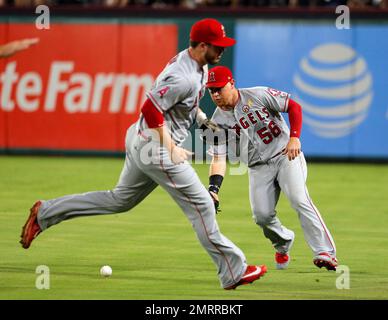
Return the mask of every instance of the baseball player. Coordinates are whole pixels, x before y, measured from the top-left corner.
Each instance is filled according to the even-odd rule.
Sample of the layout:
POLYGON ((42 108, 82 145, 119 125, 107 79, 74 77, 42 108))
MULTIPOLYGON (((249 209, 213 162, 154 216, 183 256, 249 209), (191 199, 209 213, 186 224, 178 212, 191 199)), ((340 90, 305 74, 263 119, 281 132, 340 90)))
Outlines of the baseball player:
POLYGON ((30 210, 30 215, 23 229, 21 243, 24 248, 28 248, 35 237, 44 230, 67 219, 92 215, 111 214, 128 211, 138 204, 159 185, 168 192, 181 208, 191 223, 201 244, 216 264, 221 285, 225 289, 234 289, 240 285, 250 283, 260 278, 266 271, 266 266, 248 266, 243 252, 224 236, 220 232, 215 216, 214 204, 211 197, 194 170, 186 161, 192 154, 180 146, 188 134, 188 130, 196 120, 201 126, 210 124, 205 114, 199 110, 199 101, 204 94, 207 77, 207 63, 215 64, 219 62, 225 48, 234 45, 235 40, 226 36, 223 25, 215 19, 203 19, 193 25, 190 34, 190 46, 172 59, 157 78, 151 90, 147 94, 147 99, 142 107, 138 121, 129 128, 126 135, 126 156, 124 166, 117 184, 113 190, 70 195, 46 201, 37 201, 30 210))
MULTIPOLYGON (((265 236, 270 240, 276 251, 275 256, 276 265, 278 269, 286 269, 290 261, 290 251, 295 237, 294 232, 283 226, 276 215, 276 205, 282 190, 298 214, 305 238, 314 255, 313 263, 320 268, 324 267, 329 270, 337 270, 336 248, 333 239, 320 214, 310 198, 306 185, 307 171, 306 162, 301 149, 300 136, 302 124, 302 113, 301 106, 291 98, 287 93, 267 87, 257 87, 237 89, 231 71, 227 68, 220 65, 209 70, 209 75, 207 84, 212 100, 218 106, 211 120, 221 127, 233 129, 240 138, 240 143, 247 142, 247 159, 249 178, 250 200, 254 220, 263 230, 265 236), (290 124, 290 131, 281 114, 288 113, 290 124)), ((209 189, 217 208, 219 204, 218 194, 226 169, 226 157, 228 146, 224 143, 219 145, 213 145, 208 152, 214 156, 210 169, 209 189)))

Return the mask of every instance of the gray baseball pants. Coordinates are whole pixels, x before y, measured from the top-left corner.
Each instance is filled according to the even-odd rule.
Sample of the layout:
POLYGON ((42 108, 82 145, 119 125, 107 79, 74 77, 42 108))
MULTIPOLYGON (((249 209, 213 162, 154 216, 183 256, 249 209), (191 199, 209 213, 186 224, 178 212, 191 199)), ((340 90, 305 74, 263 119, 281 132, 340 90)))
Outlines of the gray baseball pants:
POLYGON ((275 249, 281 253, 287 253, 294 237, 294 233, 282 225, 276 214, 275 206, 276 207, 280 194, 282 190, 297 213, 303 230, 306 241, 315 255, 326 252, 334 256, 336 255, 336 249, 334 241, 319 212, 313 203, 310 197, 306 186, 307 172, 307 167, 303 152, 296 159, 289 161, 286 155, 280 155, 270 160, 266 163, 257 165, 249 168, 250 200, 254 219, 257 224, 262 227, 264 234, 272 243, 275 249))
POLYGON ((147 140, 137 133, 134 123, 127 131, 126 140, 126 154, 125 163, 118 182, 114 190, 91 192, 80 194, 69 195, 43 202, 38 214, 38 222, 42 230, 68 219, 79 217, 94 215, 113 214, 128 211, 138 204, 159 185, 168 192, 181 208, 191 223, 201 244, 211 257, 218 268, 218 275, 222 287, 228 287, 239 281, 246 269, 246 259, 242 251, 224 236, 220 232, 215 216, 214 204, 208 192, 201 182, 192 166, 187 163, 176 165, 172 163, 166 150, 160 147, 159 143, 147 140), (148 153, 151 149, 156 152, 148 153))

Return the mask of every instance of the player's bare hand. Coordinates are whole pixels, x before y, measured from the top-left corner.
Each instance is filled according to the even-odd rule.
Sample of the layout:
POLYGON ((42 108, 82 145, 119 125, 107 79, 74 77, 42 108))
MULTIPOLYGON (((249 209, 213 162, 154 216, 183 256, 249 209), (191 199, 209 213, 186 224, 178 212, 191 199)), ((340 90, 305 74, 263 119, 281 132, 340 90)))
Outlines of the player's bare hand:
POLYGON ((218 194, 215 193, 211 191, 209 191, 209 192, 211 196, 214 200, 219 201, 219 199, 218 194))
POLYGON ((177 146, 175 146, 172 150, 171 155, 171 159, 174 164, 178 164, 182 163, 190 158, 193 154, 193 152, 191 152, 183 148, 181 148, 177 146))
POLYGON ((288 158, 290 161, 295 159, 300 153, 301 151, 301 144, 299 138, 295 137, 291 137, 286 147, 283 152, 283 154, 287 154, 288 158))
POLYGON ((219 213, 221 211, 219 207, 220 206, 218 194, 214 192, 210 191, 209 192, 213 200, 216 212, 217 213, 219 213))

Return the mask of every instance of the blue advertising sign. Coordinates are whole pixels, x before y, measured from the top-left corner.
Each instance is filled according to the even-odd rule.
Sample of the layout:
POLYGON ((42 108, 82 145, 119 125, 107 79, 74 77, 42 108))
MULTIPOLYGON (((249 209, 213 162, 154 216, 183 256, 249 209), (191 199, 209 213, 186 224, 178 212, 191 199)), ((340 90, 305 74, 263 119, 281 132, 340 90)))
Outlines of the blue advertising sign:
POLYGON ((303 106, 303 116, 302 145, 304 153, 308 156, 363 157, 388 158, 388 60, 385 55, 388 50, 388 24, 359 23, 350 25, 350 29, 337 30, 334 21, 312 22, 299 21, 291 22, 267 21, 263 22, 238 22, 236 26, 237 44, 235 50, 234 73, 238 87, 267 86, 291 93, 293 98, 303 106))

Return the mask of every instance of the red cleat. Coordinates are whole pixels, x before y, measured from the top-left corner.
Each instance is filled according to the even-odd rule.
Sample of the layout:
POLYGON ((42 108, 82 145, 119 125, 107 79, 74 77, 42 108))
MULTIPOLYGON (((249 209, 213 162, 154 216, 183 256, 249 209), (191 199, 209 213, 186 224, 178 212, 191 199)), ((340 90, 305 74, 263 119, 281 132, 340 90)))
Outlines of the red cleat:
POLYGON ((31 243, 37 236, 42 231, 37 221, 37 215, 40 207, 42 203, 41 201, 37 201, 30 210, 30 214, 22 230, 20 243, 21 243, 23 248, 26 249, 30 248, 31 243))
POLYGON ((338 262, 336 258, 336 257, 331 256, 329 253, 325 252, 323 252, 314 257, 313 263, 318 267, 320 268, 324 267, 328 270, 336 271, 337 265, 338 267, 338 262))
POLYGON ((223 289, 227 290, 231 290, 234 289, 239 286, 249 284, 257 280, 261 277, 267 272, 267 268, 265 265, 257 266, 252 266, 248 265, 246 270, 244 274, 238 283, 235 284, 226 288, 223 289))
POLYGON ((290 261, 290 257, 288 254, 284 254, 277 252, 275 254, 276 268, 280 270, 285 269, 288 267, 290 261))

